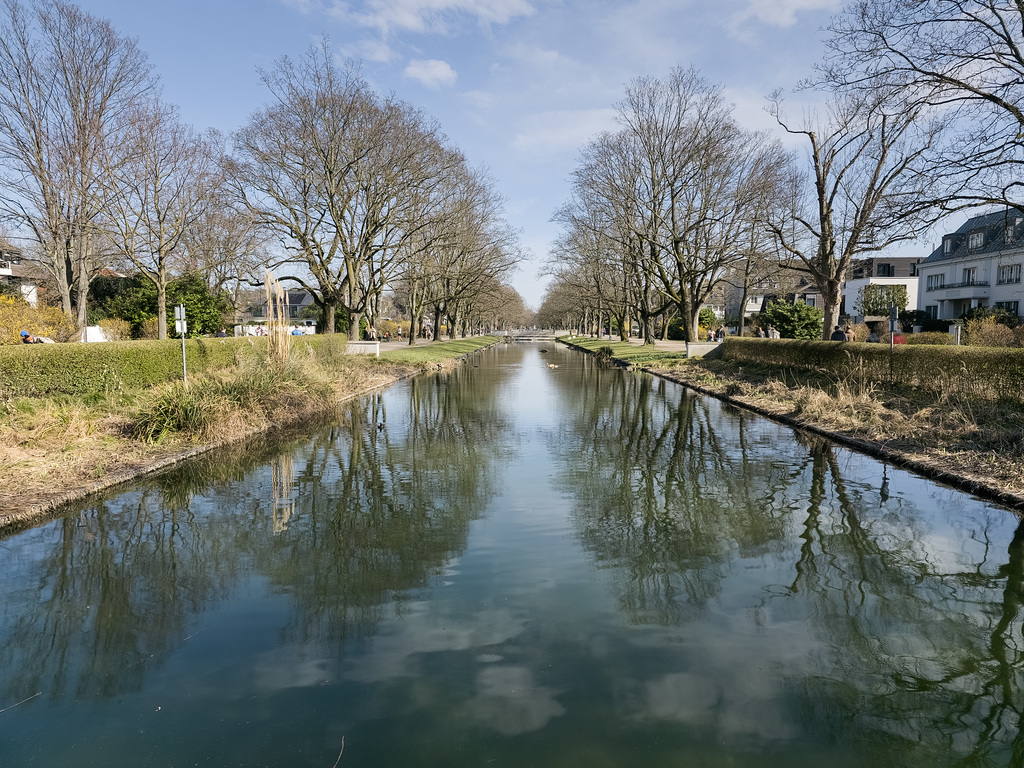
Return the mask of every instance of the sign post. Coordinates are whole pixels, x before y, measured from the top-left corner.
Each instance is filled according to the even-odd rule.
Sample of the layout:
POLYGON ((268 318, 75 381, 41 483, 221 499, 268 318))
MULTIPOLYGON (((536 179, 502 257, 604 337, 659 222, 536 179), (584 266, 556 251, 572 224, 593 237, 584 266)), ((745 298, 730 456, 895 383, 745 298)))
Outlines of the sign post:
POLYGON ((890 304, 889 320, 890 342, 890 383, 892 383, 894 377, 893 364, 893 359, 894 339, 896 331, 898 327, 898 309, 895 304, 890 304))
POLYGON ((187 388, 187 370, 186 363, 185 340, 187 329, 187 323, 185 313, 185 306, 182 304, 175 307, 175 330, 181 336, 182 350, 183 372, 183 382, 187 388))

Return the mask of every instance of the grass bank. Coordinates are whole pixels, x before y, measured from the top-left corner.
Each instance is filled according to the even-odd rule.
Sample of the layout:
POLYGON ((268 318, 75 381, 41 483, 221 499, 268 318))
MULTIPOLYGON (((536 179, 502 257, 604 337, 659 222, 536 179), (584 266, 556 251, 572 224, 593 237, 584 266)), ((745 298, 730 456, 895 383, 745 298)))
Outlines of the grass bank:
POLYGON ((792 425, 815 431, 892 462, 1012 507, 1024 514, 1024 412, 1019 403, 887 385, 852 376, 843 378, 784 368, 739 364, 703 358, 686 359, 685 353, 651 352, 635 345, 579 338, 570 343, 595 354, 603 347, 611 347, 611 354, 620 361, 792 425))
POLYGON ((480 337, 387 351, 379 358, 341 355, 326 359, 294 359, 284 366, 274 366, 263 360, 203 376, 191 377, 187 388, 180 381, 143 389, 116 387, 79 396, 17 397, 0 401, 0 473, 6 479, 0 499, 0 532, 27 525, 54 513, 61 506, 144 474, 176 464, 217 447, 272 429, 293 426, 330 416, 343 401, 414 374, 457 364, 459 358, 496 342, 496 337, 480 337))

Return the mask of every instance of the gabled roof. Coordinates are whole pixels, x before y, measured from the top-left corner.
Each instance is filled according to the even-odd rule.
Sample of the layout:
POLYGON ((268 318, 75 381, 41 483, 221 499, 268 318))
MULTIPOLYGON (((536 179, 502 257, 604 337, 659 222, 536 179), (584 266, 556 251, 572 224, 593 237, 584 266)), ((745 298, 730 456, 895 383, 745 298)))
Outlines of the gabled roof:
POLYGON ((943 241, 922 263, 927 265, 945 261, 956 261, 975 256, 999 252, 1011 247, 1024 247, 1024 211, 1017 208, 1007 208, 998 211, 971 218, 957 230, 944 236, 943 241), (980 248, 969 250, 969 235, 983 231, 986 235, 984 245, 980 248), (946 252, 945 242, 953 237, 953 245, 950 251, 946 252), (1013 224, 1013 237, 1007 240, 1007 228, 1013 224))

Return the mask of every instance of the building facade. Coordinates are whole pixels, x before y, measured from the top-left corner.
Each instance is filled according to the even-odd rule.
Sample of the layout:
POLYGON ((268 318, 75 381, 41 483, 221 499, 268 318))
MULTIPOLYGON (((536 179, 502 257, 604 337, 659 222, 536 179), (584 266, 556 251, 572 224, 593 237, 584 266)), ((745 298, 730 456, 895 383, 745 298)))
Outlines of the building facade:
POLYGON ((918 307, 919 271, 923 259, 916 257, 879 257, 854 260, 851 265, 848 278, 842 285, 843 301, 841 314, 848 316, 854 322, 864 322, 865 314, 860 306, 860 298, 864 289, 871 285, 894 286, 901 285, 907 287, 907 309, 914 309, 918 307))
POLYGON ((941 243, 919 266, 920 286, 917 307, 934 319, 957 319, 972 309, 983 307, 1004 310, 1014 316, 1020 316, 1022 296, 1022 265, 1024 261, 1024 211, 1013 208, 971 218, 955 232, 944 235, 941 243))

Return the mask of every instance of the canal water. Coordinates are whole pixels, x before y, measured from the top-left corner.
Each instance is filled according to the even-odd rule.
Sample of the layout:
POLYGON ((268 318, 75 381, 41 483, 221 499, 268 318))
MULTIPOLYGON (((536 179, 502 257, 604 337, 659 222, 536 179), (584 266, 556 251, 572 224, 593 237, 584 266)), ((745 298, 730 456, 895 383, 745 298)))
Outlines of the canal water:
POLYGON ((309 436, 244 446, 130 487, 0 543, 0 766, 559 766, 785 766, 1000 766, 1024 764, 1021 609, 1024 538, 1011 512, 651 377, 602 366, 554 344, 492 347, 453 372, 414 378, 358 402, 338 421, 309 436))

